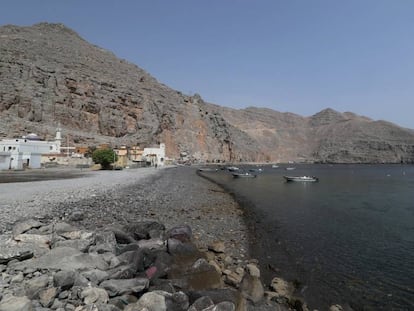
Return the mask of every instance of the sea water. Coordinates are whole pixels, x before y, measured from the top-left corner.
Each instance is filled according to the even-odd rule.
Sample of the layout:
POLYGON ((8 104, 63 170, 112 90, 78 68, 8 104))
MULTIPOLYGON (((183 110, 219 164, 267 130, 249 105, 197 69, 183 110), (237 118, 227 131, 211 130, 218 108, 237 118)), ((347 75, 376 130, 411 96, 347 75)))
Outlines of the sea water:
POLYGON ((282 164, 278 169, 268 166, 262 167, 263 171, 255 178, 235 178, 225 170, 213 173, 207 172, 203 174, 225 187, 241 202, 255 221, 250 221, 253 234, 251 252, 261 261, 263 279, 267 285, 274 276, 280 276, 290 281, 294 281, 298 288, 299 293, 311 307, 326 310, 330 304, 338 303, 351 306, 355 310, 414 310, 414 166, 406 165, 297 165, 294 171, 286 171, 282 164), (319 182, 286 182, 282 175, 313 175, 319 177, 319 182))

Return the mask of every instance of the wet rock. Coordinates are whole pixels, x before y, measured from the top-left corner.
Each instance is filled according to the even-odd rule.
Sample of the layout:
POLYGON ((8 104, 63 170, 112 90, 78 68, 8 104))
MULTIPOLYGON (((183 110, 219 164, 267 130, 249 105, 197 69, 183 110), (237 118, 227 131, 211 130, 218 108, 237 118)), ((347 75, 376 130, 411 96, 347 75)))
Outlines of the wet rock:
POLYGON ((343 309, 341 305, 335 304, 337 305, 331 305, 329 309, 329 311, 343 311, 343 309))
POLYGON ((271 283, 270 285, 273 290, 277 293, 279 297, 285 298, 289 301, 291 299, 294 291, 294 286, 281 278, 276 277, 274 278, 273 278, 271 283))
POLYGON ((214 252, 219 253, 224 253, 225 251, 225 245, 223 241, 214 241, 208 245, 208 249, 214 252))
POLYGON ((263 299, 264 295, 264 289, 259 277, 253 276, 249 274, 246 274, 243 279, 241 284, 240 285, 240 290, 242 291, 242 295, 253 302, 257 302, 263 299))

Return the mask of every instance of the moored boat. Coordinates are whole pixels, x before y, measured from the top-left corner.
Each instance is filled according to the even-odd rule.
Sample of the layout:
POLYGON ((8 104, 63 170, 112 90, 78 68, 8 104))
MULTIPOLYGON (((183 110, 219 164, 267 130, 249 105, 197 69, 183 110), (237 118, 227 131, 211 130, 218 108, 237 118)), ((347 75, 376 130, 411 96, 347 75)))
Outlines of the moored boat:
POLYGON ((283 176, 287 182, 316 182, 320 180, 317 177, 313 176, 283 176))
POLYGON ((232 174, 234 178, 255 178, 257 175, 249 173, 250 172, 247 172, 243 173, 234 173, 232 174))
POLYGON ((231 167, 227 167, 227 170, 231 172, 239 171, 239 168, 234 166, 229 166, 231 167))
POLYGON ((219 170, 216 168, 199 168, 198 171, 203 172, 214 172, 219 170))

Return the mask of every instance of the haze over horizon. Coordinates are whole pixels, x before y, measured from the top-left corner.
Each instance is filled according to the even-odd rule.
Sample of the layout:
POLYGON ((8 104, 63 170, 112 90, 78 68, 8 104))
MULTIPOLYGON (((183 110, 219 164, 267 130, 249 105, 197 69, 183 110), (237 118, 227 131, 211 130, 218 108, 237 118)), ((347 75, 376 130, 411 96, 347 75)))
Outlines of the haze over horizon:
POLYGON ((215 0, 207 2, 186 0, 178 1, 138 1, 126 0, 120 3, 94 0, 85 2, 78 0, 68 2, 48 0, 37 2, 26 0, 4 0, 0 14, 1 26, 8 24, 28 26, 41 22, 62 23, 75 31, 86 40, 110 51, 142 68, 161 82, 186 94, 199 93, 205 101, 233 108, 264 107, 283 112, 291 112, 308 117, 328 107, 341 112, 349 111, 377 120, 382 119, 407 128, 414 128, 413 115, 414 81, 412 56, 414 52, 414 18, 414 2, 402 0, 390 1, 385 0, 343 1, 316 0, 311 2, 258 0, 221 1, 215 0))

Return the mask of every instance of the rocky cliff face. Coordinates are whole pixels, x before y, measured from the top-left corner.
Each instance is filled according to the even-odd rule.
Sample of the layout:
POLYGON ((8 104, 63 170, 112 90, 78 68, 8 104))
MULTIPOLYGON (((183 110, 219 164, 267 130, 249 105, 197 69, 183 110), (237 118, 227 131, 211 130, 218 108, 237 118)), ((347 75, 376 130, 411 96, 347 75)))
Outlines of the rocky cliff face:
POLYGON ((199 95, 187 96, 160 83, 146 72, 135 65, 118 58, 110 52, 90 44, 64 25, 42 23, 30 27, 0 26, 0 137, 13 137, 35 132, 48 139, 53 138, 56 127, 60 126, 70 143, 91 145, 105 143, 148 146, 165 141, 168 156, 177 158, 182 153, 188 153, 196 160, 255 161, 281 161, 302 159, 331 162, 414 162, 414 133, 385 122, 376 122, 348 113, 341 114, 332 110, 326 110, 309 118, 287 113, 281 113, 266 109, 252 108, 236 110, 205 103, 199 95))

